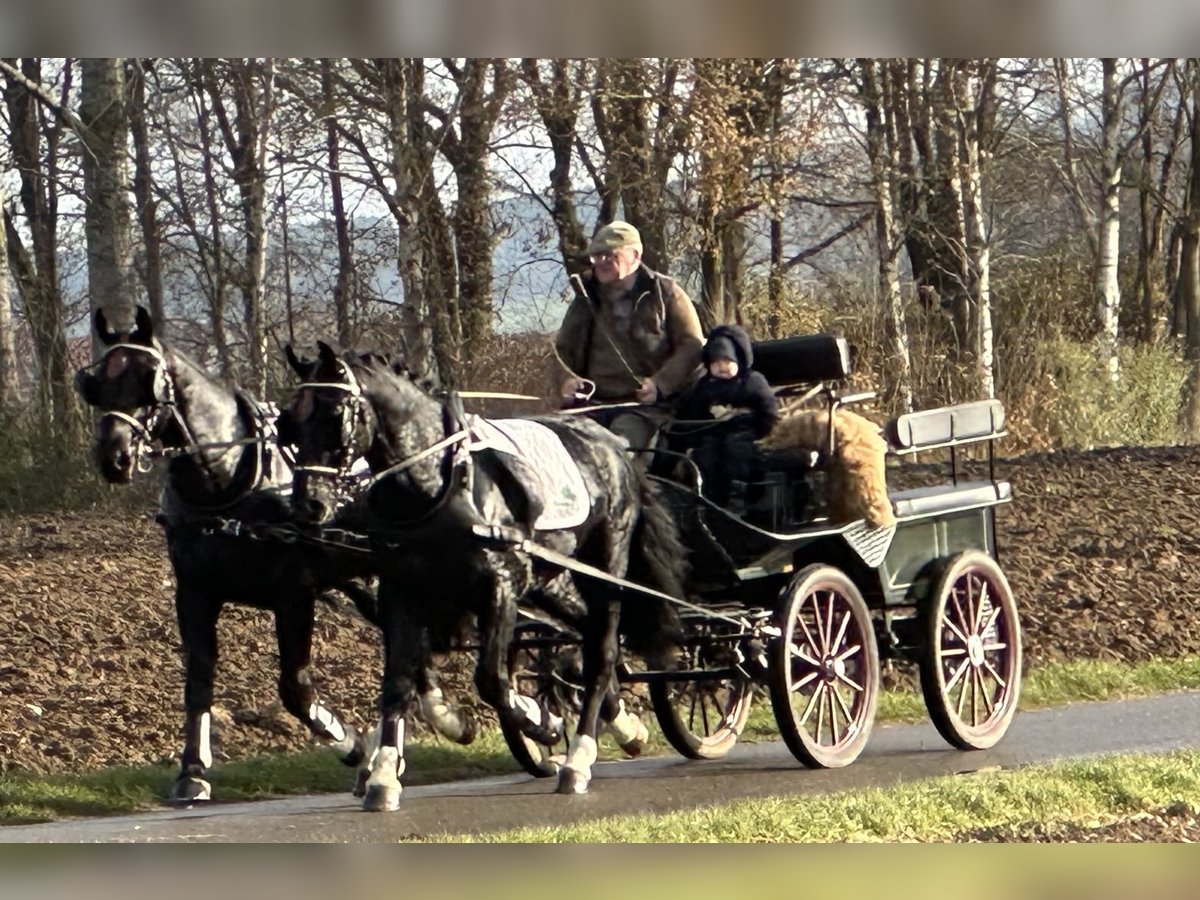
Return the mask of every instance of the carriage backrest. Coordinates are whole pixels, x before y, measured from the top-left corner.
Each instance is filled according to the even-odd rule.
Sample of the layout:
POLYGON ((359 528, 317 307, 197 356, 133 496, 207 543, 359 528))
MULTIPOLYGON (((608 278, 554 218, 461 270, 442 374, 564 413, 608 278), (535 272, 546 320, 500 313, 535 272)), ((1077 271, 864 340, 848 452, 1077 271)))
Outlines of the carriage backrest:
POLYGON ((905 414, 889 422, 885 428, 886 436, 894 452, 900 454, 953 446, 1001 437, 1006 433, 1006 415, 1002 404, 997 398, 905 414))
POLYGON ((769 383, 776 387, 799 384, 835 381, 848 377, 852 370, 852 347, 846 338, 828 334, 815 334, 765 341, 753 342, 754 368, 763 374, 769 383))

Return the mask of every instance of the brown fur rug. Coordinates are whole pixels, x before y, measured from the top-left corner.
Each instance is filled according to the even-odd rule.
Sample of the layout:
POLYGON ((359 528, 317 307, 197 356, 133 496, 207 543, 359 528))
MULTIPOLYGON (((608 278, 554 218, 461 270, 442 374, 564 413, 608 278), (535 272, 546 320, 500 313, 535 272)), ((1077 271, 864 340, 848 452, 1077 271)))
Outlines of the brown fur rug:
MULTIPOLYGON (((895 524, 895 517, 887 492, 885 465, 887 444, 878 425, 858 414, 841 409, 834 412, 834 451, 829 472, 829 508, 832 521, 838 525, 864 518, 871 527, 889 527, 895 524)), ((824 455, 829 441, 829 414, 827 410, 799 410, 786 415, 767 437, 758 442, 760 447, 776 452, 816 450, 824 455)))

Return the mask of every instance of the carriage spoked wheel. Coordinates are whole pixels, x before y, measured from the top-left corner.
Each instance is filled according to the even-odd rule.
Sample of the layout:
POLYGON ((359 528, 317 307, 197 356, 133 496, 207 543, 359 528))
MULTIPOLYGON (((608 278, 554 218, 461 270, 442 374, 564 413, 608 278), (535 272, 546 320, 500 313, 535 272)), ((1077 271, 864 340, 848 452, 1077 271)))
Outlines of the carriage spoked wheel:
POLYGON ((1018 614, 1011 589, 999 565, 985 552, 971 550, 950 558, 945 564, 924 613, 923 625, 927 643, 919 665, 921 685, 926 706, 937 730, 952 745, 962 750, 988 749, 1002 740, 1017 710, 1020 686, 1022 651, 1018 614))
MULTIPOLYGON (((648 687, 651 703, 665 738, 677 752, 689 759, 720 759, 731 751, 744 729, 752 708, 754 684, 745 676, 719 679, 652 681, 648 687)), ((683 668, 693 670, 730 668, 737 660, 732 641, 720 639, 721 625, 705 623, 688 634, 679 663, 683 668)))
POLYGON ((570 737, 575 732, 582 701, 582 680, 578 656, 573 647, 549 626, 533 626, 519 629, 510 647, 508 657, 511 687, 519 695, 534 700, 543 715, 548 714, 562 720, 560 739, 554 746, 546 746, 528 737, 516 726, 501 717, 501 731, 510 750, 525 771, 536 777, 550 777, 556 775, 566 755, 570 737))
POLYGON ((781 735, 795 757, 810 768, 834 768, 849 765, 861 754, 869 739, 874 723, 879 692, 880 664, 872 618, 859 590, 844 572, 827 565, 812 565, 798 573, 780 597, 777 622, 782 634, 774 640, 769 678, 772 705, 781 735))

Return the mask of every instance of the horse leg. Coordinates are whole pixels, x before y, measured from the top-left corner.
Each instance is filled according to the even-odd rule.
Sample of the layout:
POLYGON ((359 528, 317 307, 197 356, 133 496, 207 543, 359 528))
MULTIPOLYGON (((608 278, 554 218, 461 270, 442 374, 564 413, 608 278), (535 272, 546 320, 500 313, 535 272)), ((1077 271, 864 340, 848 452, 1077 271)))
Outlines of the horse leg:
POLYGON ((275 610, 275 627, 280 661, 279 694, 285 709, 307 727, 313 735, 327 744, 343 764, 352 767, 363 767, 365 756, 363 742, 355 728, 343 724, 339 718, 320 703, 310 677, 312 635, 314 623, 314 597, 295 596, 288 598, 275 610))
POLYGON ((591 779, 591 769, 597 758, 597 731, 601 707, 612 685, 618 649, 619 600, 608 591, 598 588, 589 600, 589 614, 584 639, 583 659, 584 697, 576 734, 571 740, 564 765, 559 769, 557 793, 576 794, 586 793, 591 779))
POLYGON ((211 800, 211 786, 204 776, 213 763, 211 747, 211 709, 213 698, 214 675, 217 661, 217 621, 221 604, 201 591, 180 582, 176 592, 176 608, 179 631, 185 654, 185 709, 184 744, 181 756, 181 769, 171 789, 168 802, 175 804, 187 804, 211 800))
POLYGON ((603 731, 611 735, 620 748, 627 756, 636 757, 642 752, 649 741, 649 730, 637 715, 627 710, 624 701, 619 694, 619 687, 614 683, 604 697, 601 705, 600 716, 603 731))
MULTIPOLYGON (((440 734, 453 742, 463 745, 471 744, 476 737, 477 727, 475 719, 466 708, 447 702, 437 681, 437 674, 432 666, 426 665, 419 670, 417 685, 422 716, 426 723, 440 734)), ((419 651, 426 660, 432 657, 427 629, 422 629, 422 642, 419 651)))
POLYGON ((380 706, 379 742, 365 786, 363 809, 369 811, 393 811, 398 808, 402 790, 400 778, 405 769, 404 750, 405 727, 404 712, 416 695, 420 674, 428 664, 428 654, 424 652, 424 631, 391 585, 391 579, 382 579, 380 586, 380 606, 384 645, 384 667, 380 706))
POLYGON ((536 701, 519 694, 512 688, 508 663, 508 653, 513 640, 520 598, 526 593, 530 578, 528 565, 510 554, 488 553, 488 567, 492 574, 491 599, 479 616, 480 653, 475 673, 475 682, 481 698, 531 739, 551 747, 561 738, 561 720, 542 714, 542 709, 536 701))

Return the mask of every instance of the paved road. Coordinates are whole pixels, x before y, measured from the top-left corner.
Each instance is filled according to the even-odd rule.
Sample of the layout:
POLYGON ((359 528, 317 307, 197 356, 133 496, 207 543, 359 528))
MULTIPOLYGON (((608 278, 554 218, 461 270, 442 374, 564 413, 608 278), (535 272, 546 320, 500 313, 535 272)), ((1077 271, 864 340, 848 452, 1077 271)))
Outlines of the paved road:
POLYGON ((599 764, 589 795, 574 797, 553 794, 553 782, 518 775, 406 789, 400 810, 392 814, 365 814, 350 795, 329 795, 219 806, 200 810, 162 810, 141 815, 0 828, 0 842, 313 842, 390 843, 407 837, 445 833, 479 833, 526 825, 559 825, 631 812, 661 812, 698 807, 721 800, 786 794, 802 795, 873 786, 887 786, 906 781, 995 767, 1009 768, 1063 758, 1128 751, 1157 752, 1200 745, 1200 693, 1182 693, 1142 700, 1077 705, 1020 714, 1000 748, 968 754, 949 749, 930 725, 877 727, 866 753, 847 770, 817 771, 802 769, 779 742, 740 745, 725 761, 691 762, 672 757, 599 764))

